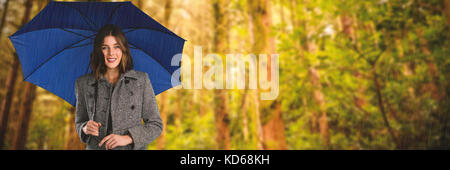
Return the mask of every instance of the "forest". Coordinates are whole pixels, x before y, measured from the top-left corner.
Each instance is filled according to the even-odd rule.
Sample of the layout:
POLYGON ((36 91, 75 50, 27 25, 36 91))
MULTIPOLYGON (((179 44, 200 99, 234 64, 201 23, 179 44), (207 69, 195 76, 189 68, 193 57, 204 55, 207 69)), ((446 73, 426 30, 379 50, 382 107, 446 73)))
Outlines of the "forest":
MULTIPOLYGON (((217 89, 197 89, 173 88, 156 96, 164 127, 163 134, 147 146, 149 150, 345 150, 450 149, 450 56, 450 0, 227 0, 132 0, 133 4, 173 32, 187 40, 184 46, 181 75, 183 86, 192 81, 184 81, 183 76, 192 74, 193 63, 185 60, 194 61, 195 47, 201 47, 203 54, 217 53, 225 60, 227 54, 243 54, 241 60, 248 60, 248 54, 278 54, 279 87, 277 97, 272 100, 261 100, 262 88, 247 88, 217 89)), ((72 105, 50 92, 24 80, 20 63, 14 48, 8 37, 32 19, 48 4, 50 0, 0 0, 0 149, 15 150, 77 150, 86 148, 75 131, 75 109, 72 105)), ((202 67, 203 74, 209 67, 202 67)), ((246 82, 251 80, 247 73, 246 82)), ((269 64, 266 71, 273 67, 269 64)))

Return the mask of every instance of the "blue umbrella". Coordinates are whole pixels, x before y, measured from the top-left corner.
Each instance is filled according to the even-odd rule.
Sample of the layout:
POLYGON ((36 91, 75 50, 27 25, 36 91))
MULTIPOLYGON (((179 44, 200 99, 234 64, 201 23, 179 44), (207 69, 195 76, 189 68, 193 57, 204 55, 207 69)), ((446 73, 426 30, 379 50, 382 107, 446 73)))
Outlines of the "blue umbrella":
POLYGON ((130 2, 57 2, 51 1, 46 7, 29 22, 9 37, 18 55, 22 68, 24 80, 39 86, 51 92, 65 100, 74 106, 76 101, 74 90, 75 82, 78 77, 91 72, 90 65, 90 54, 93 49, 93 41, 99 29, 106 24, 114 24, 122 29, 129 43, 135 70, 147 72, 151 81, 156 95, 172 87, 171 79, 172 75, 180 66, 171 66, 172 57, 177 54, 182 53, 185 40, 172 32, 144 13, 130 2))

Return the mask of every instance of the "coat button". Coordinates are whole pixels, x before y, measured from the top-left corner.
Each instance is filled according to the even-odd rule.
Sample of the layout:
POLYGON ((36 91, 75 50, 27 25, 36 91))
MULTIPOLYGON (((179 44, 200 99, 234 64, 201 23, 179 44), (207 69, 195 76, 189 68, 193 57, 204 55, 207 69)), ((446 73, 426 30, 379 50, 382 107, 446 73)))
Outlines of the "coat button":
POLYGON ((129 80, 125 80, 125 84, 128 84, 129 82, 129 80))
POLYGON ((130 92, 130 96, 133 96, 133 92, 130 92))
POLYGON ((135 106, 133 105, 132 104, 131 109, 134 110, 135 106))

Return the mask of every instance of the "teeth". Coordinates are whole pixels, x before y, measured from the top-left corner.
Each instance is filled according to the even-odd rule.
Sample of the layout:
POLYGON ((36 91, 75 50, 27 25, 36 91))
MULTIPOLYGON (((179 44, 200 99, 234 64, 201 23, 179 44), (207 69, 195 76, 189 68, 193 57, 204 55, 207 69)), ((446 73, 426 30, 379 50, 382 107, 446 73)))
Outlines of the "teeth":
POLYGON ((111 62, 115 61, 117 59, 113 58, 108 58, 107 60, 111 62))

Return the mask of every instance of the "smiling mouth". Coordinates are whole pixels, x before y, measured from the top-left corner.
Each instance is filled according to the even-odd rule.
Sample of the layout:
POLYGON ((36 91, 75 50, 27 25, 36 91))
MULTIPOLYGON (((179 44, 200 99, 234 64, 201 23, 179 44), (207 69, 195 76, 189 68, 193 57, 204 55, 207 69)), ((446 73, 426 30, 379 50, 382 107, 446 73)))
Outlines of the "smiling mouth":
POLYGON ((116 58, 107 58, 107 61, 110 63, 112 63, 116 61, 118 59, 116 58))

